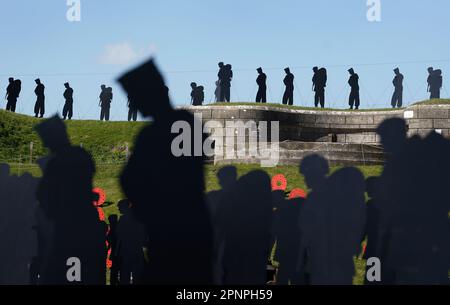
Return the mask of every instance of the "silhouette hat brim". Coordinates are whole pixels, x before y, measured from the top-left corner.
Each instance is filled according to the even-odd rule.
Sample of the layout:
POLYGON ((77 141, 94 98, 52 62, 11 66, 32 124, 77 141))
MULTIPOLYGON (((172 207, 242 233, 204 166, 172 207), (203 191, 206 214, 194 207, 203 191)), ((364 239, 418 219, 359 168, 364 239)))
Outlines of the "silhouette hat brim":
POLYGON ((118 79, 118 81, 136 105, 138 110, 145 115, 151 115, 160 108, 170 105, 168 94, 168 88, 166 87, 162 76, 155 64, 153 59, 150 59, 134 69, 126 73, 118 79))

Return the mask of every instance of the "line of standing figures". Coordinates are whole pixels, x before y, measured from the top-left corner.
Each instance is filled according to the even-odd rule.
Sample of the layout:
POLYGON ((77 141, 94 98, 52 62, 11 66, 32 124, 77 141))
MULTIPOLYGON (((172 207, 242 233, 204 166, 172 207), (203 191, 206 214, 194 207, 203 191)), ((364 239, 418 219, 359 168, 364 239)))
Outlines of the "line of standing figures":
MULTIPOLYGON (((120 185, 127 200, 118 203, 123 216, 118 220, 111 216, 109 230, 105 222, 101 221, 94 205, 93 186, 95 164, 87 151, 70 143, 64 122, 56 116, 37 125, 36 129, 50 154, 38 161, 44 175, 39 179, 27 174, 20 177, 10 175, 8 165, 0 167, 0 283, 17 284, 106 284, 105 263, 109 247, 113 258, 112 283, 169 284, 173 285, 230 284, 263 285, 267 283, 267 262, 275 245, 275 260, 279 262, 277 284, 351 284, 355 273, 354 257, 360 254, 363 240, 367 241, 366 258, 376 258, 382 263, 372 283, 391 284, 449 284, 450 246, 448 239, 450 231, 448 189, 450 182, 450 141, 434 132, 423 138, 416 136, 407 139, 405 120, 397 118, 386 120, 377 129, 388 158, 380 176, 366 179, 357 167, 343 167, 331 173, 326 160, 315 154, 304 158, 298 168, 310 191, 307 198, 286 199, 284 192, 272 191, 271 180, 265 171, 255 170, 238 177, 236 168, 229 166, 217 171, 221 189, 205 195, 204 156, 194 153, 195 147, 189 146, 189 152, 179 157, 171 153, 171 147, 179 135, 172 131, 173 123, 182 121, 192 128, 198 123, 191 112, 172 108, 164 81, 152 60, 121 76, 119 81, 144 117, 152 117, 154 122, 143 127, 136 139, 134 150, 119 176, 120 185), (366 202, 366 189, 370 200, 366 202)), ((214 145, 208 139, 205 134, 205 145, 214 145)))
MULTIPOLYGON (((230 102, 230 93, 233 74, 232 65, 220 62, 219 66, 218 79, 215 84, 215 102, 230 102)), ((324 68, 313 67, 312 89, 315 93, 314 98, 314 106, 325 108, 325 91, 327 84, 327 70, 324 68)), ((427 81, 427 92, 430 92, 430 99, 439 99, 443 81, 442 70, 429 67, 428 70, 429 75, 427 81)), ((21 80, 10 77, 5 96, 7 101, 6 110, 15 112, 22 85, 21 80)), ((348 101, 350 109, 359 109, 360 105, 360 95, 359 76, 352 67, 348 71, 350 75, 348 82, 351 90, 348 101)), ((112 88, 101 84, 101 92, 99 98, 100 116, 100 120, 110 121, 110 111, 113 95, 112 88)), ((403 104, 403 84, 404 76, 400 72, 399 68, 394 68, 395 76, 393 80, 394 92, 391 101, 391 106, 401 108, 403 104)), ((285 86, 285 90, 282 99, 282 104, 287 105, 294 105, 294 75, 287 66, 284 70, 286 74, 283 80, 285 86)), ((35 117, 43 117, 45 113, 45 87, 39 78, 35 80, 36 86, 35 90, 36 100, 34 110, 35 117)), ((256 81, 258 88, 255 101, 258 103, 267 103, 267 77, 260 66, 257 70, 258 74, 256 81)), ((63 95, 65 102, 62 112, 63 119, 71 119, 73 115, 73 107, 74 101, 73 97, 74 91, 66 81, 63 95)), ((205 100, 204 87, 192 81, 191 86, 191 104, 195 106, 201 106, 205 100)), ((135 103, 128 96, 128 121, 137 121, 137 109, 135 103)))
MULTIPOLYGON (((215 93, 215 102, 230 102, 230 93, 231 83, 233 76, 232 66, 228 64, 226 65, 220 61, 219 66, 218 79, 215 84, 216 86, 215 93)), ((326 68, 313 67, 312 89, 315 93, 314 98, 314 106, 317 107, 325 108, 325 89, 327 85, 327 72, 326 68)), ((428 87, 426 92, 430 92, 430 99, 439 99, 443 81, 442 74, 442 70, 429 67, 428 70, 429 75, 427 81, 428 87)), ((351 90, 348 102, 350 109, 359 109, 360 103, 360 95, 359 76, 352 67, 348 71, 350 75, 348 82, 351 90)), ((404 76, 400 72, 399 68, 394 69, 395 76, 393 80, 394 92, 391 101, 392 108, 401 108, 403 104, 403 84, 404 76)), ((285 88, 282 99, 282 104, 287 105, 294 105, 294 76, 289 67, 284 69, 286 75, 283 80, 285 88)), ((260 66, 257 70, 258 75, 256 81, 258 88, 255 101, 258 103, 267 103, 267 76, 260 66)), ((199 86, 194 81, 191 85, 191 104, 198 107, 204 103, 204 86, 199 86)))

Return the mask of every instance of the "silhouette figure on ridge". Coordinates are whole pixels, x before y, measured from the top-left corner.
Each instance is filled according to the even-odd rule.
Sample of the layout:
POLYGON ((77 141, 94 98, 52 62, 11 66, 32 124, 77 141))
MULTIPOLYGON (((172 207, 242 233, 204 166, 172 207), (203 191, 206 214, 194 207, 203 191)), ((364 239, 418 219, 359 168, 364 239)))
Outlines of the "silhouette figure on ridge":
POLYGON ((312 80, 313 86, 312 88, 314 92, 315 90, 315 99, 314 104, 316 108, 320 104, 321 108, 325 108, 325 89, 327 81, 327 72, 325 68, 323 68, 313 67, 313 70, 314 74, 312 80))
POLYGON ((266 93, 267 89, 266 82, 267 77, 265 73, 263 71, 261 67, 257 68, 258 76, 256 80, 257 86, 258 84, 258 89, 256 97, 256 101, 257 103, 261 102, 262 103, 266 103, 267 99, 266 98, 266 93))
POLYGON ((62 114, 63 116, 63 120, 66 120, 67 116, 70 121, 73 115, 73 90, 68 82, 67 81, 64 85, 66 89, 65 90, 63 95, 65 99, 65 105, 64 105, 62 114))
POLYGON ((35 91, 34 91, 37 98, 34 109, 35 116, 37 119, 38 115, 42 119, 45 113, 45 86, 42 84, 40 79, 39 78, 35 80, 36 86, 35 91))
POLYGON ((284 78, 283 82, 285 86, 285 91, 283 95, 282 103, 285 105, 293 105, 294 101, 293 102, 294 94, 294 75, 290 72, 290 68, 285 68, 284 70, 286 74, 285 78, 284 78))
POLYGON ((349 87, 350 85, 351 91, 349 97, 349 104, 351 110, 354 106, 357 111, 359 109, 360 103, 360 95, 359 78, 358 74, 355 73, 353 68, 350 68, 348 71, 350 75, 350 77, 348 81, 349 87))

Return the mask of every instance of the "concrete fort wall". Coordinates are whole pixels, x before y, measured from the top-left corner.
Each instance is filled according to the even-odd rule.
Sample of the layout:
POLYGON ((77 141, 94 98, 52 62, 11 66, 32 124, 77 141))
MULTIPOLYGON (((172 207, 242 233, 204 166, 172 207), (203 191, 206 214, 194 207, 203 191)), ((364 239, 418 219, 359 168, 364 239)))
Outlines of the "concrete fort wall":
MULTIPOLYGON (((262 121, 279 121, 280 160, 280 164, 289 164, 296 163, 309 153, 318 153, 324 155, 331 163, 354 164, 381 164, 384 159, 376 130, 377 126, 386 119, 394 117, 404 118, 407 123, 409 136, 416 135, 425 136, 433 130, 450 139, 450 105, 416 105, 398 110, 343 111, 329 110, 306 110, 290 109, 272 106, 238 105, 220 106, 180 107, 198 115, 201 114, 203 122, 212 120, 220 122, 225 128, 226 122, 253 121, 259 125, 262 121), (311 150, 305 143, 317 143, 311 150), (320 145, 328 142, 326 146, 320 145)), ((214 163, 255 163, 257 159, 250 157, 242 157, 229 160, 215 157, 214 163)), ((232 129, 227 135, 233 137, 235 142, 240 135, 232 129)), ((224 137, 224 147, 216 147, 216 149, 226 149, 226 138, 224 137)), ((247 133, 244 137, 249 137, 247 133)))

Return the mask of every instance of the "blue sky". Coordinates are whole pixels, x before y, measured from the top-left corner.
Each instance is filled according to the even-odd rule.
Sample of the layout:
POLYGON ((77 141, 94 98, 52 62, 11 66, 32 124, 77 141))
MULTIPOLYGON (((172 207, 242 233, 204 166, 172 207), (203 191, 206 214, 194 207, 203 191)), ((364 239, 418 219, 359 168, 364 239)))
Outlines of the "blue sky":
POLYGON ((328 66, 327 105, 334 107, 347 107, 347 69, 353 65, 361 80, 362 107, 388 107, 392 91, 393 68, 399 66, 405 77, 404 100, 408 103, 426 98, 426 68, 431 65, 444 70, 444 97, 450 97, 450 85, 446 74, 450 69, 450 47, 448 17, 450 2, 446 0, 381 0, 381 22, 368 23, 366 0, 283 0, 273 1, 251 0, 230 1, 200 0, 193 1, 177 0, 154 1, 142 0, 123 1, 113 0, 81 0, 81 22, 68 22, 66 18, 67 5, 65 0, 30 1, 26 0, 0 1, 0 87, 2 98, 1 107, 5 108, 4 93, 9 75, 23 80, 22 92, 18 106, 18 112, 32 114, 35 100, 33 80, 39 76, 46 86, 46 98, 47 115, 61 111, 64 101, 62 97, 64 82, 69 81, 75 90, 74 119, 98 118, 99 112, 98 104, 99 86, 103 83, 112 87, 115 94, 112 109, 112 120, 126 119, 126 98, 115 80, 124 71, 153 54, 165 76, 174 105, 189 104, 190 82, 194 81, 205 86, 205 98, 207 103, 213 99, 214 83, 217 73, 217 61, 233 64, 232 100, 241 101, 253 100, 256 93, 256 67, 263 66, 268 76, 268 100, 279 103, 283 90, 283 68, 290 65, 296 77, 295 105, 311 105, 314 99, 311 90, 312 66, 328 66))

